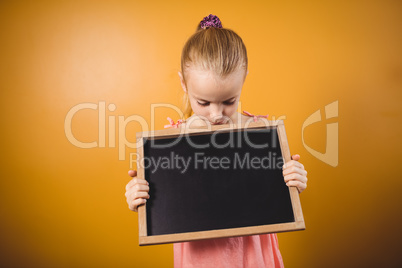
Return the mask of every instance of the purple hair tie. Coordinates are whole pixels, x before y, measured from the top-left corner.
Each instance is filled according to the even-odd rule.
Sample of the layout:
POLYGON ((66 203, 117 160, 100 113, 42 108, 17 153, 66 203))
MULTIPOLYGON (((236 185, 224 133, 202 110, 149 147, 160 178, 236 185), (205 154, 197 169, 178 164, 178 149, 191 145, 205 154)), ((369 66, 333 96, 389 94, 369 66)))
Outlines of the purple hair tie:
POLYGON ((200 25, 202 29, 206 29, 208 27, 222 28, 222 25, 220 19, 216 16, 211 14, 207 16, 200 22, 200 25))

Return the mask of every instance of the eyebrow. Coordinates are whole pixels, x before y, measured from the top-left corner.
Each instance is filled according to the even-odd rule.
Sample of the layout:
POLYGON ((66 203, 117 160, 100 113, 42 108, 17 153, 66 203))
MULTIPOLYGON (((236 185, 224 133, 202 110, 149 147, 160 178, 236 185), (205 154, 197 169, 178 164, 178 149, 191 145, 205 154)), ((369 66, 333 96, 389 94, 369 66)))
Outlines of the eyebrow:
MULTIPOLYGON (((236 98, 236 96, 235 96, 233 97, 232 97, 222 102, 226 102, 236 98)), ((197 99, 200 101, 207 102, 211 102, 203 99, 202 99, 197 99)))

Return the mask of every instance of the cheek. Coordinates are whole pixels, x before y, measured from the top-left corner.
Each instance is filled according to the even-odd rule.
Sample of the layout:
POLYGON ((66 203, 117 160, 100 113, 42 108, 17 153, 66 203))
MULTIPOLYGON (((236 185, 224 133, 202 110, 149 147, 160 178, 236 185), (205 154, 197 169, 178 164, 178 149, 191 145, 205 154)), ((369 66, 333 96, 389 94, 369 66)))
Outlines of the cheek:
POLYGON ((194 113, 194 114, 199 115, 206 116, 208 113, 208 109, 207 109, 203 107, 202 107, 195 102, 192 101, 191 104, 192 109, 194 113))
POLYGON ((238 106, 237 104, 235 105, 225 107, 224 111, 224 115, 230 117, 237 111, 237 106, 238 106))

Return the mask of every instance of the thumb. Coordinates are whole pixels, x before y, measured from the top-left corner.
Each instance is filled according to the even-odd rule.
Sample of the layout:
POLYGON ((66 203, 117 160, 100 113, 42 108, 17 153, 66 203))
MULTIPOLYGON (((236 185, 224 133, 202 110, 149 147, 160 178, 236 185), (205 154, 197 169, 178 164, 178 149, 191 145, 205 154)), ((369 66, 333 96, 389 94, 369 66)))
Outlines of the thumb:
POLYGON ((294 155, 293 156, 292 154, 291 159, 297 161, 300 159, 300 155, 296 154, 294 155))
POLYGON ((128 174, 130 177, 135 177, 137 175, 137 171, 135 170, 130 170, 129 169, 128 174))

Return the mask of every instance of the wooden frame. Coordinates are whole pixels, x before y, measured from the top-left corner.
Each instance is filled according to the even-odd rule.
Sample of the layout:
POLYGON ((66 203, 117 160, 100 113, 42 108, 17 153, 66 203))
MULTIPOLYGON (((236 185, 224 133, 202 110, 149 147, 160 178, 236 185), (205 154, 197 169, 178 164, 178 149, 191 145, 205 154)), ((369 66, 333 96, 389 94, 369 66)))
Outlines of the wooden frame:
MULTIPOLYGON (((139 230, 139 245, 148 245, 180 242, 205 239, 231 237, 282 232, 288 231, 305 230, 305 225, 298 191, 296 187, 289 187, 291 202, 293 210, 294 222, 256 226, 203 231, 180 233, 148 236, 147 231, 147 225, 146 204, 139 206, 138 210, 139 230)), ((215 125, 208 128, 206 127, 202 129, 174 128, 155 131, 137 133, 138 147, 137 152, 139 157, 137 159, 137 177, 145 180, 145 171, 139 162, 144 156, 143 138, 148 138, 159 139, 177 137, 184 134, 192 135, 213 133, 216 131, 223 131, 253 129, 276 128, 283 158, 285 162, 291 161, 291 156, 286 135, 284 124, 282 120, 274 121, 260 120, 256 122, 248 122, 241 125, 215 125)))

